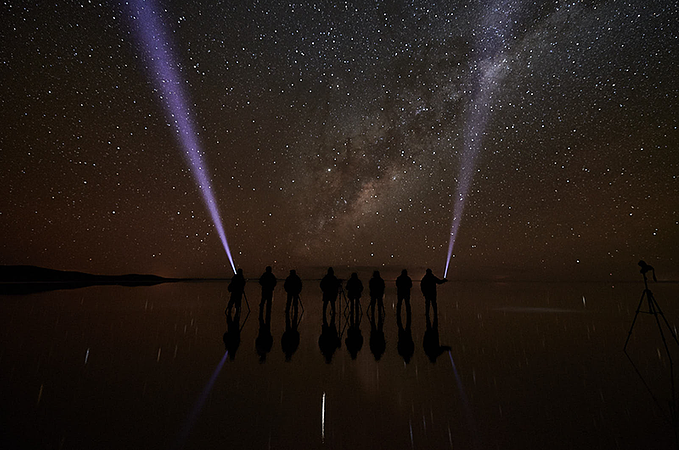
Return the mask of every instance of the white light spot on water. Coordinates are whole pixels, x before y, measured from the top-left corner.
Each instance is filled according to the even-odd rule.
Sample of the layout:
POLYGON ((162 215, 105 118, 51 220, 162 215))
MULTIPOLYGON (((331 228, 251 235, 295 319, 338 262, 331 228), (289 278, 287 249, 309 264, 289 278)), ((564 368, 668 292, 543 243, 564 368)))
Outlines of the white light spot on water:
POLYGON ((325 398, 326 396, 325 391, 322 396, 322 408, 321 412, 322 432, 322 443, 324 443, 325 437, 325 398))

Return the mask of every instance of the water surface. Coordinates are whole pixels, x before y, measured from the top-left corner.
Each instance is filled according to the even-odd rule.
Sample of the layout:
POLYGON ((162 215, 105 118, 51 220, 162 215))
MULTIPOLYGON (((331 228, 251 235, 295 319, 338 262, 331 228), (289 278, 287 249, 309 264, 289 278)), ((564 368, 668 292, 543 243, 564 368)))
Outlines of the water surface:
MULTIPOLYGON (((363 342, 354 360, 347 346, 348 330, 344 313, 336 323, 341 342, 328 363, 318 344, 322 329, 319 282, 306 279, 302 296, 304 311, 298 326, 299 342, 287 340, 285 354, 282 338, 286 330, 285 295, 280 287, 275 291, 270 324, 272 342, 267 344, 266 327, 260 331, 258 288, 253 281, 246 286, 251 314, 244 305, 240 320, 240 344, 225 355, 225 308, 228 297, 225 283, 183 283, 141 287, 103 286, 0 298, 0 394, 3 401, 3 448, 295 448, 369 449, 374 448, 468 448, 472 449, 579 448, 663 449, 676 447, 668 406, 672 398, 670 366, 654 316, 642 313, 635 325, 628 349, 632 363, 622 350, 643 289, 641 284, 569 283, 449 283, 439 288, 438 356, 429 357, 423 345, 427 328, 422 295, 413 288, 410 352, 404 310, 401 334, 396 318, 395 289, 387 289, 383 327, 384 349, 380 347, 379 319, 373 328, 364 298, 360 332, 363 342)), ((678 322, 677 285, 657 283, 651 287, 672 328, 678 322)), ((668 341, 677 363, 678 344, 668 341)))

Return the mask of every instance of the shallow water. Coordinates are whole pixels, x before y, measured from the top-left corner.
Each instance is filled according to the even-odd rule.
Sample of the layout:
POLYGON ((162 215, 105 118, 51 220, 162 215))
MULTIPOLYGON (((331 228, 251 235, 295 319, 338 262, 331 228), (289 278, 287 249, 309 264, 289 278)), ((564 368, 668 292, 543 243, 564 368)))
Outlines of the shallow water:
MULTIPOLYGON (((399 334, 394 291, 387 289, 383 327, 385 346, 381 355, 377 318, 373 332, 365 296, 360 327, 363 343, 354 361, 347 347, 346 315, 338 313, 337 330, 343 334, 329 364, 318 346, 322 328, 319 281, 305 280, 298 346, 287 362, 281 339, 286 329, 284 292, 277 287, 272 307, 270 352, 258 319, 259 293, 255 282, 247 285, 251 315, 243 305, 239 346, 225 355, 226 283, 183 283, 141 287, 94 287, 21 296, 0 296, 0 389, 3 406, 2 448, 337 448, 475 448, 479 449, 572 448, 676 448, 668 405, 672 399, 670 365, 653 315, 640 314, 628 347, 629 359, 622 350, 644 286, 639 284, 571 283, 449 283, 439 287, 439 357, 432 363, 423 346, 427 326, 421 294, 413 288, 412 315, 412 358, 407 365, 399 351, 407 350, 406 333, 399 334)), ((677 322, 679 285, 658 283, 650 285, 672 328, 677 322)), ((679 346, 664 329, 674 362, 679 362, 679 346)), ((285 344, 294 348, 295 338, 285 344)))

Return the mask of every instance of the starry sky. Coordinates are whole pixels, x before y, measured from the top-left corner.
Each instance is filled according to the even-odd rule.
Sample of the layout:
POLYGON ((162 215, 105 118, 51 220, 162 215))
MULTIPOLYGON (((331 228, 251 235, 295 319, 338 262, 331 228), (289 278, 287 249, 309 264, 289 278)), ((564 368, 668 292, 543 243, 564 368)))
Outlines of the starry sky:
MULTIPOLYGON (((563 1, 535 2, 508 0, 492 2, 358 1, 354 2, 202 1, 159 1, 149 4, 165 28, 209 178, 236 265, 256 277, 268 263, 281 275, 286 269, 324 267, 402 269, 432 267, 440 277, 445 267, 456 204, 460 218, 448 277, 637 279, 639 258, 655 266, 661 278, 679 278, 678 109, 679 7, 675 1, 563 1)), ((109 274, 136 272, 172 276, 231 276, 231 268, 157 88, 156 75, 134 29, 143 25, 125 2, 8 2, 0 7, 0 91, 0 264, 25 264, 109 274)))

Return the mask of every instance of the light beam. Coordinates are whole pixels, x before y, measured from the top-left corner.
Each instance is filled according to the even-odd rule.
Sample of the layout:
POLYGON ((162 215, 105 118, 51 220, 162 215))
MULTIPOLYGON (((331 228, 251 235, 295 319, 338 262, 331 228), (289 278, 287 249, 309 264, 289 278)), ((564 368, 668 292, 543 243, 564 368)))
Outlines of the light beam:
POLYGON ((475 47, 475 54, 480 55, 473 66, 475 77, 472 81, 473 89, 469 107, 466 114, 462 152, 460 158, 460 166, 453 213, 447 257, 443 278, 447 277, 455 243, 463 216, 466 203, 476 170, 478 154, 481 148, 482 141, 492 110, 493 96, 503 77, 503 69, 506 65, 506 58, 503 54, 507 47, 506 39, 511 21, 511 14, 518 6, 518 2, 506 1, 501 1, 492 7, 488 8, 478 34, 479 38, 475 47))
POLYGON ((177 449, 183 448, 196 421, 201 411, 226 360, 228 355, 228 351, 226 351, 200 395, 196 401, 183 426, 177 441, 177 449))
POLYGON ((208 172, 194 126, 190 110, 182 84, 184 83, 179 74, 168 35, 153 0, 132 0, 126 3, 138 42, 152 75, 156 91, 164 106, 167 119, 172 126, 194 179, 197 184, 235 275, 236 270, 218 209, 209 179, 208 172))

